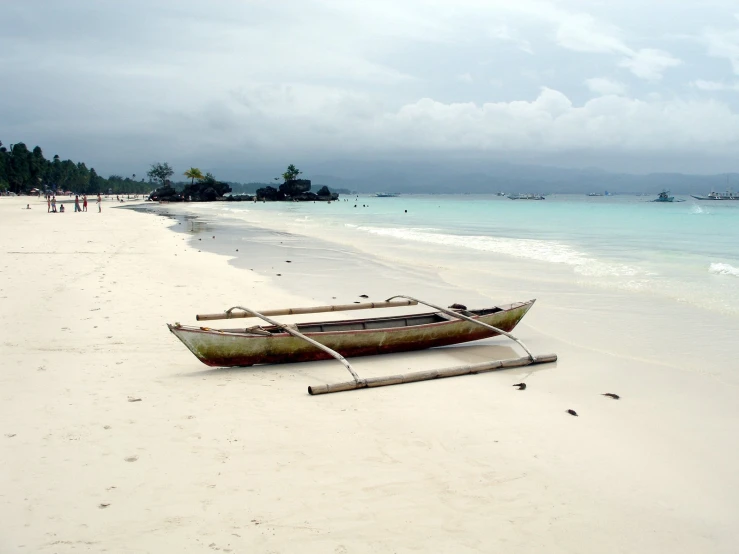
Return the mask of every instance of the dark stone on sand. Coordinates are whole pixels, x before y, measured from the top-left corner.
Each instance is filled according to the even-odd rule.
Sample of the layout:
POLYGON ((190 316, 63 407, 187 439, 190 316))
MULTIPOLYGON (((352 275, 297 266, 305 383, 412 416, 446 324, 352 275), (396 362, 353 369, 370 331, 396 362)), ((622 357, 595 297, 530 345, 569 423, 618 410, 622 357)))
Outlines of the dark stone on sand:
POLYGON ((195 184, 186 185, 180 193, 173 187, 169 183, 157 189, 149 195, 149 200, 155 201, 172 202, 192 201, 193 202, 208 202, 222 199, 224 195, 232 190, 230 186, 226 183, 218 181, 212 178, 208 178, 203 181, 195 184))
POLYGON ((307 179, 295 179, 284 182, 277 188, 270 186, 258 189, 256 195, 258 200, 283 201, 326 201, 337 200, 339 196, 338 193, 331 193, 329 189, 325 186, 318 190, 318 194, 310 192, 311 186, 311 181, 307 179))
POLYGON ((571 409, 569 409, 568 408, 567 413, 573 416, 578 416, 577 412, 571 409))
POLYGON ((226 202, 227 201, 233 201, 237 202, 244 201, 254 201, 255 197, 247 194, 243 194, 233 195, 233 194, 225 197, 226 202))

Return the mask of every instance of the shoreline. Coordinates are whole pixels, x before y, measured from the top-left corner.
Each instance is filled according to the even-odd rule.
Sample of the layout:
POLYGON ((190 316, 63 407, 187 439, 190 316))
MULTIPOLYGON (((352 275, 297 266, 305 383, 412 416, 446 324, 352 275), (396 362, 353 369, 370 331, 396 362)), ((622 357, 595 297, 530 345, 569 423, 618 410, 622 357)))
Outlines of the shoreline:
MULTIPOLYGON (((286 291, 296 291, 299 295, 330 304, 332 300, 341 303, 363 300, 360 295, 368 295, 370 301, 379 301, 396 294, 416 295, 419 287, 427 298, 450 304, 456 302, 470 302, 470 297, 438 296, 452 293, 451 285, 441 279, 438 273, 431 269, 421 270, 408 265, 392 264, 351 246, 314 237, 231 221, 225 222, 185 209, 173 210, 168 206, 130 208, 173 219, 179 224, 169 227, 173 232, 186 234, 190 247, 228 258, 229 264, 238 269, 253 272, 263 278, 270 279, 276 287, 286 291), (315 284, 322 281, 335 284, 336 272, 340 272, 341 279, 359 280, 370 275, 369 282, 356 286, 355 294, 340 301, 328 290, 316 288, 315 284), (414 290, 399 290, 387 288, 386 282, 398 283, 401 287, 407 284, 413 285, 414 290)), ((476 302, 491 302, 482 295, 472 295, 476 302)), ((499 303, 522 299, 499 298, 499 303)), ((341 291, 343 286, 336 288, 341 291)))
MULTIPOLYGON (((598 306, 617 314, 619 297, 596 293, 578 299, 589 309, 573 309, 573 291, 537 304, 514 332, 535 352, 558 352, 558 364, 317 397, 307 395, 307 385, 345 380, 345 370, 334 361, 249 368, 210 369, 198 362, 166 329, 165 324, 253 299, 255 307, 312 305, 313 298, 284 290, 285 281, 233 266, 228 257, 197 250, 183 234, 171 232, 172 221, 127 210, 107 210, 87 216, 40 217, 38 209, 21 210, 21 200, 0 200, 0 296, 7 307, 3 328, 4 368, 0 376, 0 452, 7 469, 0 477, 1 550, 58 553, 86 551, 293 551, 298 544, 301 552, 487 552, 503 548, 519 552, 732 552, 739 539, 732 517, 739 507, 738 451, 730 438, 739 415, 733 369, 712 351, 700 372, 646 358, 637 333, 662 323, 667 315, 644 311, 634 337, 622 336, 623 347, 606 351, 570 337, 568 329, 586 330, 608 344, 598 306), (520 380, 530 384, 525 392, 510 386, 520 380), (601 396, 608 391, 622 395, 618 401, 601 396)), ((473 344, 413 353, 352 359, 361 376, 374 376, 510 357, 511 341, 490 339, 473 344)), ((327 282, 319 278, 323 262, 295 246, 295 274, 305 266, 303 286, 321 298, 354 299, 379 267, 369 257, 327 282)), ((458 293, 450 301, 465 301, 459 284, 445 284, 430 294, 458 293)), ((663 335, 667 345, 687 351, 689 340, 663 335)), ((396 282, 375 287, 413 283, 413 274, 401 272, 396 282)), ((699 332, 697 351, 712 347, 699 332)))

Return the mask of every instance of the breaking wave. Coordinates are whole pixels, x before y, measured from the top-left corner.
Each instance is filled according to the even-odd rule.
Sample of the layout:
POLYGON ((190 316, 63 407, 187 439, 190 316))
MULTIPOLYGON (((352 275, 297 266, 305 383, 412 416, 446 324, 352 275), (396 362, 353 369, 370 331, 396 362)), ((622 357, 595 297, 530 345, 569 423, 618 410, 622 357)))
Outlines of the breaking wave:
POLYGON ((405 240, 502 254, 514 257, 572 266, 577 274, 591 276, 634 276, 644 274, 640 269, 624 264, 601 262, 565 244, 554 240, 545 240, 502 238, 486 236, 466 236, 440 233, 434 228, 386 228, 351 225, 357 229, 379 236, 389 237, 405 240))
POLYGON ((709 273, 720 275, 727 275, 735 277, 739 277, 739 268, 733 266, 729 264, 723 263, 711 263, 709 267, 709 273))

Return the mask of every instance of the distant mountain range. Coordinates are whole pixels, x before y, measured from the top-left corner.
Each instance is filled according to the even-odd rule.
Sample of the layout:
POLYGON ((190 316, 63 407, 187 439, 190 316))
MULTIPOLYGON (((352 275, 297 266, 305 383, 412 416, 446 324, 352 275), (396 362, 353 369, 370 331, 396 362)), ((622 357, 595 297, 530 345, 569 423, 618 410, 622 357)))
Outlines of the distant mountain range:
POLYGON ((492 193, 499 192, 572 193, 609 192, 618 194, 631 193, 656 193, 668 188, 673 194, 706 194, 712 190, 723 191, 734 184, 734 190, 739 189, 739 174, 694 175, 677 173, 655 173, 643 175, 609 172, 595 168, 581 169, 466 161, 437 163, 397 162, 372 163, 363 161, 348 161, 320 164, 327 167, 313 167, 310 176, 314 184, 326 185, 332 188, 343 188, 361 192, 372 192, 388 190, 404 193, 492 193))
MULTIPOLYGON (((509 193, 577 193, 656 194, 666 188, 676 195, 707 194, 712 190, 724 192, 728 187, 739 192, 739 173, 705 174, 663 173, 638 174, 609 171, 597 168, 571 168, 460 157, 419 157, 413 158, 380 158, 338 159, 322 161, 308 158, 296 160, 305 178, 310 179, 315 190, 326 184, 332 191, 355 191, 361 193, 388 191, 406 194, 491 193, 502 191, 509 193)), ((262 186, 275 186, 275 180, 266 177, 279 162, 267 163, 256 161, 249 164, 249 171, 253 176, 264 175, 247 183, 237 177, 245 172, 237 165, 225 168, 235 192, 252 192, 262 186)))

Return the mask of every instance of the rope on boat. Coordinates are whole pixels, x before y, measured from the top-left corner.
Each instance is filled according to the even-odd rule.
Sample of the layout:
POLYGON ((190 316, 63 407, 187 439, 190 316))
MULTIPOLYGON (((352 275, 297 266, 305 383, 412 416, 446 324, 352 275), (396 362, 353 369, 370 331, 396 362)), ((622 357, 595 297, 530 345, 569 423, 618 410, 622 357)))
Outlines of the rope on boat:
POLYGON ((404 295, 397 295, 387 299, 388 302, 396 298, 404 298, 430 307, 440 311, 450 316, 468 321, 482 326, 499 333, 509 338, 521 346, 527 353, 531 362, 534 362, 535 357, 531 351, 517 338, 511 334, 503 330, 455 311, 449 310, 433 304, 426 302, 404 295))

